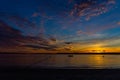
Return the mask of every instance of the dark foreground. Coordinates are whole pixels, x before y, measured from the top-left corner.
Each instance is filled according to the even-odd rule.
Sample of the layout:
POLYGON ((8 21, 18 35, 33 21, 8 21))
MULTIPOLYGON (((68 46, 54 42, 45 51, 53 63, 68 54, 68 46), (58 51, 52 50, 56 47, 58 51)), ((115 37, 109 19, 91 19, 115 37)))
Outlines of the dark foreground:
MULTIPOLYGON (((99 55, 95 54, 88 55, 93 58, 90 58, 91 61, 96 61, 95 65, 99 64, 102 65, 102 63, 105 63, 106 59, 107 59, 108 62, 106 63, 107 65, 109 61, 110 66, 112 66, 112 63, 115 67, 113 68, 104 68, 104 66, 100 69, 92 68, 90 69, 74 68, 73 69, 69 67, 70 68, 65 67, 67 68, 60 67, 58 68, 52 67, 54 68, 46 67, 48 68, 43 67, 39 67, 44 64, 46 64, 45 65, 49 63, 53 64, 53 63, 50 62, 55 62, 54 64, 59 63, 59 65, 63 65, 61 64, 64 63, 64 62, 68 64, 67 61, 69 62, 69 65, 75 64, 73 62, 71 63, 68 61, 74 61, 76 64, 76 59, 78 60, 77 62, 78 64, 83 62, 85 63, 87 57, 86 56, 87 54, 84 56, 84 54, 76 54, 73 56, 73 54, 67 55, 69 54, 60 54, 57 56, 57 54, 54 54, 49 56, 49 54, 42 55, 40 54, 23 54, 1 53, 0 56, 0 80, 27 80, 25 79, 34 80, 120 80, 120 75, 119 58, 120 54, 118 53, 104 54, 104 56, 99 55), (81 59, 83 56, 84 58, 81 61, 81 59), (109 58, 109 55, 113 55, 111 56, 109 58), (101 60, 101 58, 103 62, 100 62, 101 60), (95 59, 96 60, 91 60, 91 59, 95 59), (82 55, 82 57, 81 58, 80 55, 82 55), (116 67, 117 65, 119 67, 116 67), (96 55, 98 56, 93 56, 96 55), (57 57, 55 57, 56 55, 57 57), (42 63, 41 61, 42 59, 42 63), (84 59, 85 58, 85 61, 84 59)), ((87 63, 89 61, 88 59, 87 63)), ((87 58, 89 59, 89 57, 87 58)))
POLYGON ((10 67, 12 68, 0 68, 0 80, 7 80, 5 79, 12 80, 10 79, 14 80, 12 79, 19 80, 31 79, 34 80, 120 80, 120 69, 51 69, 35 68, 29 69, 14 67, 10 67))

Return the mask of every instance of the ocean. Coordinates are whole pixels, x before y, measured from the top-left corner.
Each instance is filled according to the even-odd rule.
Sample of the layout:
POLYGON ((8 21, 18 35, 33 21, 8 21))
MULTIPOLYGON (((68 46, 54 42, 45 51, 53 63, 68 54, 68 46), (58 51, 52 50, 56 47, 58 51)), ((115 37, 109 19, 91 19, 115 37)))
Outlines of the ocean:
POLYGON ((76 69, 119 69, 120 67, 120 56, 119 54, 115 55, 117 54, 99 54, 101 53, 95 54, 16 54, 18 53, 14 54, 2 54, 4 53, 0 54, 0 66, 10 67, 12 66, 16 66, 30 68, 37 68, 35 67, 44 68, 57 68, 74 69, 78 68, 76 69))

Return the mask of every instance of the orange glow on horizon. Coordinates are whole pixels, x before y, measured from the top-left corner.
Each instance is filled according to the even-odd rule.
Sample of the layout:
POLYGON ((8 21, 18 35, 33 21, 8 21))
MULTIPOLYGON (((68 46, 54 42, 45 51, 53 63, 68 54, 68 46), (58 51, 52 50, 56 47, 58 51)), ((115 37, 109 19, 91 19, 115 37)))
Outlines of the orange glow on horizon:
POLYGON ((86 52, 95 53, 103 53, 113 51, 111 49, 104 47, 103 48, 104 44, 93 44, 95 45, 91 45, 90 48, 85 49, 86 52))

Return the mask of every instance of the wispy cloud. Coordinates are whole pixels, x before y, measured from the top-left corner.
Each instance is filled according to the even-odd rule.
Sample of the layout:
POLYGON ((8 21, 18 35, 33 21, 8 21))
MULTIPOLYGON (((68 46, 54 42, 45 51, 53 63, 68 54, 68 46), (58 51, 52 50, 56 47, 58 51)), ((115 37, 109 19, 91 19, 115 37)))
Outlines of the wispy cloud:
POLYGON ((98 16, 109 11, 116 2, 115 0, 107 0, 101 1, 103 0, 99 1, 101 0, 93 0, 95 1, 91 0, 81 0, 75 1, 77 0, 72 0, 72 1, 74 4, 74 6, 70 13, 71 16, 85 17, 86 20, 89 20, 91 17, 98 16))
POLYGON ((1 17, 3 17, 5 19, 9 20, 9 22, 11 22, 15 24, 17 26, 24 28, 29 28, 30 27, 35 28, 36 26, 36 24, 35 23, 30 21, 29 19, 22 17, 18 15, 10 15, 2 14, 1 17))
POLYGON ((7 24, 3 21, 0 21, 0 38, 1 36, 0 41, 0 46, 1 44, 0 48, 4 48, 13 49, 17 47, 20 47, 18 49, 21 47, 23 47, 37 49, 52 50, 54 49, 55 51, 55 48, 58 47, 52 44, 51 43, 51 42, 55 42, 57 40, 55 38, 51 36, 52 37, 47 38, 41 37, 37 37, 23 36, 21 32, 21 31, 15 29, 7 24))

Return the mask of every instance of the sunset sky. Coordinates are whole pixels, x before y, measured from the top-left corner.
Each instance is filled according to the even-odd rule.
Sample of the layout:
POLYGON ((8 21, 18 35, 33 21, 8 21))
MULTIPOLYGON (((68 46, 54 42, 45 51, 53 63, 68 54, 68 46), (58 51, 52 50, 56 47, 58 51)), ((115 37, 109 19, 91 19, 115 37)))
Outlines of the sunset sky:
POLYGON ((0 3, 0 52, 9 52, 40 53, 70 53, 77 52, 75 53, 86 52, 120 52, 120 0, 1 0, 0 3))

